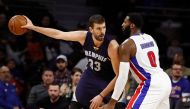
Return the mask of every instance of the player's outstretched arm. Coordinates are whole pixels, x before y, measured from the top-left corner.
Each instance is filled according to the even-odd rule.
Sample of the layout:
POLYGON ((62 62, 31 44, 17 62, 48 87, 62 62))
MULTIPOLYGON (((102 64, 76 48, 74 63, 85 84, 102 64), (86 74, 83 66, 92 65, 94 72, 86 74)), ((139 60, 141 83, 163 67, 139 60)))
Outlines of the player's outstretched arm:
POLYGON ((70 41, 77 41, 81 43, 82 44, 83 44, 87 33, 87 31, 78 31, 64 32, 56 29, 50 28, 41 27, 33 25, 32 21, 27 17, 25 15, 25 17, 27 20, 27 24, 23 26, 22 27, 22 28, 26 28, 37 32, 43 34, 52 38, 65 40, 70 41))

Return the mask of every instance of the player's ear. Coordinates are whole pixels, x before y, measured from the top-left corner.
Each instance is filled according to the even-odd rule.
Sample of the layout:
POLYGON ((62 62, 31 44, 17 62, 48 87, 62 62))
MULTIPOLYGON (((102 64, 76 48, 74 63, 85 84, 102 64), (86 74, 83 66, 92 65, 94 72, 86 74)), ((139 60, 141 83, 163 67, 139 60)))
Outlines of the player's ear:
POLYGON ((93 30, 92 27, 89 27, 89 30, 92 34, 93 30))

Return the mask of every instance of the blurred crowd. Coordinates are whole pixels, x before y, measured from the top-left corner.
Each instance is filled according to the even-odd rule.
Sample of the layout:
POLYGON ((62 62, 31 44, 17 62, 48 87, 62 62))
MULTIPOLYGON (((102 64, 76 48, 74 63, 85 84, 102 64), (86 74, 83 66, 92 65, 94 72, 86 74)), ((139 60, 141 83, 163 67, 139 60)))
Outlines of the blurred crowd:
MULTIPOLYGON (((17 14, 10 10, 5 1, 0 0, 0 109, 37 109, 40 107, 46 107, 52 109, 51 105, 55 108, 69 109, 71 102, 75 102, 76 98, 73 96, 78 82, 85 68, 87 61, 82 50, 82 48, 78 43, 52 39, 32 31, 28 32, 22 36, 15 36, 9 32, 7 25, 8 20, 12 15, 17 14)), ((155 38, 160 48, 160 55, 161 65, 171 78, 172 86, 170 98, 171 109, 185 109, 190 107, 190 75, 189 60, 187 50, 190 44, 186 42, 185 38, 180 38, 182 27, 182 23, 170 20, 166 20, 160 23, 160 25, 152 31, 152 23, 145 20, 145 32, 150 32, 155 38)), ((122 42, 126 37, 120 30, 120 22, 122 22, 122 15, 132 10, 120 10, 120 11, 116 18, 111 19, 109 15, 104 7, 105 3, 98 2, 87 0, 87 5, 97 5, 101 3, 102 9, 102 14, 108 18, 108 32, 121 37, 117 37, 118 42, 122 42), (119 20, 116 24, 114 20, 119 20)), ((55 28, 65 31, 68 31, 63 27, 58 25, 55 19, 47 12, 42 15, 34 22, 41 26, 55 28)), ((130 87, 125 96, 124 102, 126 105, 137 86, 137 84, 131 76, 130 83, 130 87)), ((80 30, 87 29, 87 24, 79 22, 76 29, 80 30)), ((143 2, 147 5, 150 4, 154 6, 156 2, 143 2)), ((132 6, 136 0, 130 0, 131 8, 132 6)))

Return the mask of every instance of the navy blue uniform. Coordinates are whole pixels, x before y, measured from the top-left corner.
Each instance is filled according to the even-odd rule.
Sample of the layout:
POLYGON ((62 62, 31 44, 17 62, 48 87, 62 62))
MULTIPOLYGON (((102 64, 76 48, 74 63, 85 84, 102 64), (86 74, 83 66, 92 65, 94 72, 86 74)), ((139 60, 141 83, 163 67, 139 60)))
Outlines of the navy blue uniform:
MULTIPOLYGON (((111 36, 105 35, 104 41, 100 47, 98 48, 95 47, 94 44, 92 37, 92 33, 88 32, 84 43, 83 48, 85 52, 85 54, 88 59, 87 69, 84 72, 77 86, 76 93, 76 97, 79 103, 86 107, 89 107, 90 103, 90 100, 94 98, 97 95, 108 85, 110 81, 114 78, 115 74, 112 67, 110 59, 108 55, 108 47, 111 40, 113 40, 113 38, 111 36)), ((109 100, 110 96, 106 97, 105 96, 104 102, 106 102, 109 100)))

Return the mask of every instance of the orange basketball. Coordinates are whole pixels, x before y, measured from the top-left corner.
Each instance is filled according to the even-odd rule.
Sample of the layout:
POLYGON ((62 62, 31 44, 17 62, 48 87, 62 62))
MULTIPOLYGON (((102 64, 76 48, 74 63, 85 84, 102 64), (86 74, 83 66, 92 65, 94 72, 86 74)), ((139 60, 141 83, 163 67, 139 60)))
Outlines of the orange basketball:
POLYGON ((23 28, 20 27, 27 24, 27 21, 25 17, 21 15, 16 15, 14 16, 10 19, 8 23, 8 27, 11 33, 13 33, 15 35, 22 35, 27 32, 27 29, 23 28))

